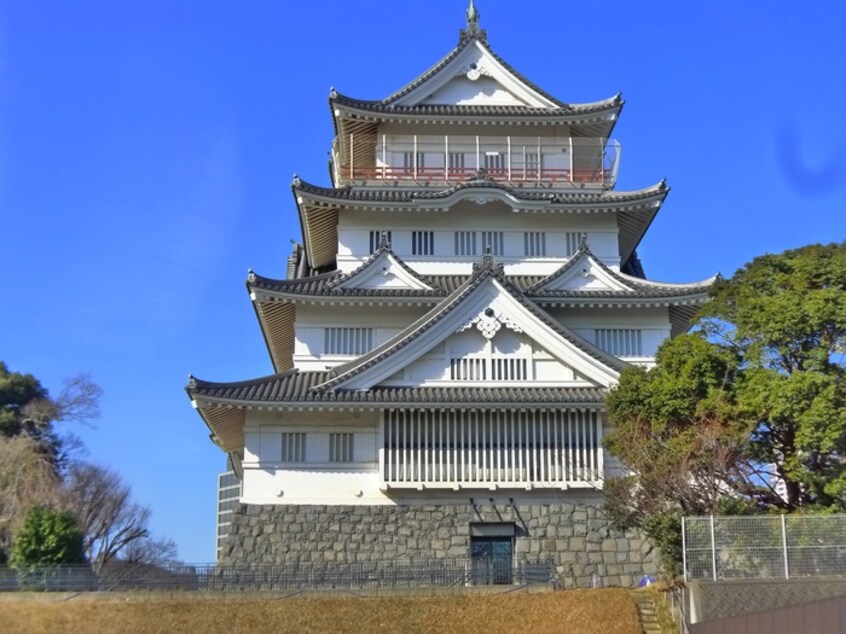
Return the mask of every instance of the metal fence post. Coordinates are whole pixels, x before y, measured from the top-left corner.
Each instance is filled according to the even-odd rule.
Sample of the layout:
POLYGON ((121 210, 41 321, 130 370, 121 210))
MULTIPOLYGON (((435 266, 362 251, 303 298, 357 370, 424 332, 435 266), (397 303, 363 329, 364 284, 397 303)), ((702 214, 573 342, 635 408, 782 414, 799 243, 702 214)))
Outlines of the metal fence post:
POLYGON ((781 519, 782 541, 783 548, 784 568, 785 579, 789 579, 789 567, 788 548, 787 544, 786 521, 786 515, 781 513, 781 519))
POLYGON ((682 516, 681 521, 681 529, 683 564, 683 579, 686 584, 687 582, 687 559, 686 536, 686 531, 685 518, 686 517, 682 516))
POLYGON ((717 579, 716 556, 715 537, 715 527, 714 516, 710 514, 710 531, 711 543, 712 565, 712 572, 713 580, 716 581, 717 579))

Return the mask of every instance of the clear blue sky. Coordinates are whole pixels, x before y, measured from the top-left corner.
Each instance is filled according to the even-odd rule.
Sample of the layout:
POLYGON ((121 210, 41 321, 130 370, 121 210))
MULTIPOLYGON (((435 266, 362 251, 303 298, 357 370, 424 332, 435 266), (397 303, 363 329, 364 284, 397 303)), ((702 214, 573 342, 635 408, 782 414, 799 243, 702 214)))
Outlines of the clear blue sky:
MULTIPOLYGON (((299 239, 299 227, 289 187, 292 174, 325 185, 332 128, 327 99, 330 86, 358 98, 383 98, 448 53, 464 23, 465 0, 306 2, 20 0, 0 3, 0 279, 0 356, 12 369, 33 373, 55 392, 65 376, 88 371, 105 390, 101 418, 95 429, 77 428, 93 460, 116 467, 131 485, 138 500, 153 507, 153 530, 177 540, 183 560, 210 561, 214 557, 215 477, 225 462, 182 390, 189 372, 209 380, 238 380, 271 373, 271 365, 243 283, 249 266, 265 276, 283 277, 291 238, 299 239)), ((843 2, 631 2, 478 0, 482 24, 494 49, 533 81, 567 102, 593 101, 621 91, 627 103, 615 132, 623 147, 619 189, 637 189, 667 178, 672 191, 639 251, 649 278, 680 283, 732 272, 757 254, 846 238, 845 11, 843 2)))

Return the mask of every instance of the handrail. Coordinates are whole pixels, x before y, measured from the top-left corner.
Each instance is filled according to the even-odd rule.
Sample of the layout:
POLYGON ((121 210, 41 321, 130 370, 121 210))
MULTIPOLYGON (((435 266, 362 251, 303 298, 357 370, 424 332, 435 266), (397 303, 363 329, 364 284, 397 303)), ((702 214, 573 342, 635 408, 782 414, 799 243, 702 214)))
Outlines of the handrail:
MULTIPOLYGON (((440 181, 451 183, 465 182, 477 174, 478 170, 471 168, 419 167, 413 168, 398 166, 360 167, 344 165, 340 170, 342 174, 349 175, 349 180, 380 181, 411 181, 415 182, 440 181)), ((534 182, 541 183, 583 183, 612 184, 614 180, 613 168, 550 168, 534 169, 525 173, 513 169, 509 177, 507 168, 484 169, 484 175, 497 182, 518 183, 534 182)))

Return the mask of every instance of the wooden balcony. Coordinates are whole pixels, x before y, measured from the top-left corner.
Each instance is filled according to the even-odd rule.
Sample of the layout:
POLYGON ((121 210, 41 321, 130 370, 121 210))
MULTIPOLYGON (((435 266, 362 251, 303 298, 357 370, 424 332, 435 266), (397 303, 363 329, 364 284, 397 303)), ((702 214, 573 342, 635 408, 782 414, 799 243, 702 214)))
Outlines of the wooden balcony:
POLYGON ((619 166, 620 146, 616 141, 596 138, 546 138, 461 136, 387 135, 349 135, 345 137, 337 137, 333 146, 333 160, 336 184, 404 184, 422 186, 455 185, 482 174, 496 181, 516 186, 557 187, 586 187, 611 188, 615 185, 619 166))

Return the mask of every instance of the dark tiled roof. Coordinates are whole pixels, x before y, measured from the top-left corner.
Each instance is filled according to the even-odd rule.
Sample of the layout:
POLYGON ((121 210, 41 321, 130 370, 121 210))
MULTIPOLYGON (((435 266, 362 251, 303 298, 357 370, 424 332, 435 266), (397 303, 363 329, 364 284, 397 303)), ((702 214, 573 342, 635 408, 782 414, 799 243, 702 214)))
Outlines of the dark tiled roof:
POLYGON ((693 285, 688 286, 676 285, 664 285, 643 282, 623 276, 609 267, 594 255, 590 249, 586 240, 582 240, 578 250, 568 261, 553 274, 543 279, 526 290, 527 294, 533 298, 586 297, 609 297, 664 298, 694 295, 707 294, 709 286, 693 285), (560 290, 542 290, 542 288, 562 276, 573 268, 583 256, 587 257, 607 274, 620 283, 633 289, 633 292, 625 291, 560 290))
POLYGON ((402 106, 382 101, 360 100, 334 92, 330 98, 330 105, 339 105, 376 114, 395 115, 411 115, 489 117, 514 117, 571 118, 616 111, 624 104, 619 94, 602 101, 586 104, 560 106, 553 108, 507 105, 469 105, 423 104, 408 106, 402 106))
POLYGON ((322 197, 351 201, 412 203, 417 200, 435 200, 447 198, 457 192, 467 189, 491 189, 503 191, 517 199, 529 202, 547 202, 557 204, 595 204, 632 202, 668 193, 669 189, 665 181, 644 189, 632 191, 615 191, 611 190, 593 191, 578 190, 566 191, 541 191, 512 187, 485 177, 481 175, 440 191, 422 190, 410 188, 391 188, 382 186, 365 188, 348 186, 337 188, 318 186, 299 179, 294 182, 295 191, 322 197))
POLYGON ((366 391, 356 390, 318 391, 313 388, 327 381, 331 376, 329 371, 311 372, 289 371, 249 381, 227 383, 214 383, 192 378, 186 390, 192 398, 203 397, 217 399, 263 403, 363 403, 386 404, 427 403, 484 403, 502 403, 599 404, 603 402, 605 392, 600 388, 553 387, 451 387, 380 387, 366 391))
POLYGON ((492 256, 487 255, 483 257, 481 265, 475 265, 473 275, 439 304, 388 341, 366 354, 349 363, 340 365, 332 370, 336 376, 315 389, 331 389, 335 386, 350 379, 398 352, 429 330, 460 305, 466 297, 487 279, 494 278, 526 309, 553 331, 579 349, 608 366, 620 371, 628 367, 627 363, 592 344, 574 333, 552 317, 524 295, 520 290, 505 278, 501 264, 496 264, 492 256))

